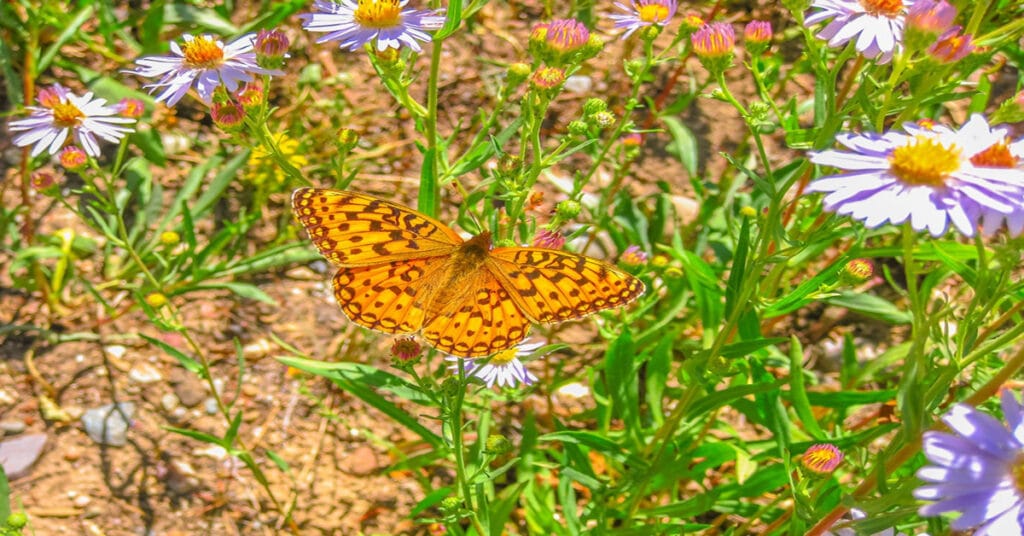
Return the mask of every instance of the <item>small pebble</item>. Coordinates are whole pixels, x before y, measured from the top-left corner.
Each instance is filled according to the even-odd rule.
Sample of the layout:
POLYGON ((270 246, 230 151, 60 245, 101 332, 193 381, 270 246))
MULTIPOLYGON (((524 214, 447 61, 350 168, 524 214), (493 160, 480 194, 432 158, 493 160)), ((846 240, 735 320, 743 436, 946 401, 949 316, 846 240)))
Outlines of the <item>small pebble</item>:
POLYGON ((24 421, 18 420, 4 420, 0 422, 0 431, 7 435, 15 435, 24 432, 27 426, 24 421))
POLYGON ((126 353, 127 349, 123 346, 119 345, 113 345, 105 347, 105 351, 111 356, 118 358, 123 358, 126 353))
POLYGON ((590 92, 593 86, 593 81, 589 76, 581 75, 572 75, 567 78, 564 84, 564 89, 569 92, 581 94, 590 92))
POLYGON ((260 394, 261 390, 254 385, 250 384, 244 384, 241 389, 242 394, 250 398, 255 398, 260 394))
POLYGON ((122 402, 118 404, 120 411, 114 409, 114 404, 108 404, 87 411, 83 414, 81 419, 86 432, 96 443, 113 446, 123 446, 127 443, 126 433, 130 423, 127 419, 131 419, 135 409, 135 404, 131 402, 122 402))
POLYGON ((224 447, 217 445, 212 445, 195 450, 191 453, 196 456, 202 456, 211 458, 218 461, 226 458, 228 454, 226 449, 224 447))
POLYGON ((85 507, 91 503, 91 497, 83 494, 78 496, 73 499, 73 503, 76 507, 81 508, 85 507))
POLYGON ((261 339, 257 341, 243 346, 243 355, 247 360, 254 361, 264 358, 274 350, 274 345, 265 339, 261 339))
POLYGON ((146 384, 158 382, 163 379, 162 375, 156 367, 148 363, 143 362, 135 365, 129 372, 129 378, 137 383, 146 384))
POLYGON ((224 391, 224 381, 218 377, 213 380, 214 389, 218 395, 222 395, 224 391))
POLYGON ((0 463, 9 480, 14 480, 28 474, 31 467, 39 457, 47 441, 47 434, 30 434, 0 442, 0 463))
POLYGON ((187 409, 183 407, 175 408, 171 415, 175 419, 180 421, 185 419, 187 415, 187 409))
POLYGON ((6 390, 0 390, 0 405, 9 405, 14 403, 15 401, 14 397, 6 390))
POLYGON ((206 396, 205 385, 197 378, 192 374, 179 368, 174 368, 170 375, 170 381, 173 386, 174 392, 182 404, 187 407, 193 407, 201 403, 206 396))
POLYGON ((219 408, 218 407, 216 399, 212 397, 205 399, 204 406, 205 412, 210 415, 214 415, 217 414, 219 408))
POLYGON ((75 462, 81 458, 81 451, 76 448, 72 447, 68 449, 63 453, 63 458, 67 461, 71 462, 75 462))
POLYGON ((160 404, 164 411, 171 412, 177 408, 178 408, 180 402, 177 396, 173 393, 167 393, 161 397, 160 404))

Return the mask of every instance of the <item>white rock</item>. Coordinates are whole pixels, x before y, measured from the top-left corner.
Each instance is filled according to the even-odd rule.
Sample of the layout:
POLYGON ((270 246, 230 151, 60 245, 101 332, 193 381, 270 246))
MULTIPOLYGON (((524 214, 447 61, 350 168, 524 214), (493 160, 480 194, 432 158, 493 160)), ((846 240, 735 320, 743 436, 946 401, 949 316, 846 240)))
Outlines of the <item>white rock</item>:
POLYGON ((117 358, 122 358, 125 356, 127 349, 123 346, 117 345, 106 346, 105 350, 110 356, 117 358))
POLYGON ((583 398, 590 395, 589 387, 579 382, 572 382, 564 385, 557 390, 558 394, 564 395, 575 398, 583 398))
POLYGON ((566 91, 579 94, 588 93, 593 89, 593 81, 591 77, 583 75, 572 75, 567 78, 563 86, 566 91))
POLYGON ((113 446, 124 446, 127 442, 126 433, 135 410, 135 404, 131 402, 118 403, 119 410, 111 403, 87 411, 83 414, 81 419, 86 432, 96 443, 113 446))
POLYGON ((158 382, 163 379, 162 375, 156 367, 149 363, 143 362, 135 364, 129 372, 129 378, 137 383, 146 384, 158 382))

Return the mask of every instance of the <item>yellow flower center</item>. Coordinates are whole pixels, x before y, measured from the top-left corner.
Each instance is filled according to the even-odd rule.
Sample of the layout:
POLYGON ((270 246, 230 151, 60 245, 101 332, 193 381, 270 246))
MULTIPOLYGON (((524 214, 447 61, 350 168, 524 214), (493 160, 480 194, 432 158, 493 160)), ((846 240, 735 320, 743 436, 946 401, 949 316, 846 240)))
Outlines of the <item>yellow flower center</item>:
POLYGON ((506 365, 517 358, 517 348, 514 347, 498 353, 491 357, 489 364, 497 366, 501 366, 506 365))
POLYGON ((890 171, 903 182, 910 185, 922 185, 936 187, 942 187, 949 175, 961 166, 961 149, 953 144, 945 146, 933 138, 919 134, 909 143, 895 149, 889 157, 890 165, 890 171))
POLYGON ((56 103, 51 106, 53 113, 53 121, 56 127, 73 127, 79 125, 81 120, 87 116, 75 105, 67 101, 62 101, 56 103))
POLYGON ((182 48, 185 59, 185 63, 194 68, 215 68, 220 66, 224 57, 224 51, 215 40, 209 38, 204 36, 199 36, 185 43, 182 48))
POLYGON ((831 473, 841 463, 844 456, 841 450, 830 444, 817 444, 809 448, 804 454, 802 458, 803 465, 812 471, 819 473, 831 473))
POLYGON ((1013 481, 1019 493, 1024 494, 1024 449, 1017 454, 1017 455, 1011 464, 1010 473, 1012 475, 1013 481))
POLYGON ((882 15, 890 18, 894 18, 903 12, 904 6, 902 0, 860 0, 860 2, 868 14, 875 15, 882 15))
POLYGON ((971 163, 980 167, 1007 168, 1014 168, 1018 165, 1018 160, 1011 152, 1009 148, 1009 139, 1004 139, 994 144, 970 158, 971 163))
POLYGON ((670 12, 666 5, 655 3, 643 5, 637 11, 639 19, 644 22, 651 23, 658 23, 666 21, 670 12))
POLYGON ((401 18, 401 8, 399 0, 359 0, 358 5, 353 15, 355 21, 363 27, 380 28, 384 28, 393 27, 399 25, 401 18))

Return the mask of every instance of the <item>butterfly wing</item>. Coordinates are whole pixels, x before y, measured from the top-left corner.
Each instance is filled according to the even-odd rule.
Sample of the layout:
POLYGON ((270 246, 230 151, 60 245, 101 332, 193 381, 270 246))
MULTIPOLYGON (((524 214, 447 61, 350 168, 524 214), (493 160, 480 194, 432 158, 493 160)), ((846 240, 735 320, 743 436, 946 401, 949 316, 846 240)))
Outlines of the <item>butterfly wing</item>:
POLYGON ((292 197, 293 212, 323 256, 337 266, 348 267, 374 265, 391 261, 448 255, 464 241, 455 231, 436 220, 406 207, 374 196, 347 191, 304 187, 295 190, 292 197))
POLYGON ((492 250, 487 266, 517 305, 532 322, 549 323, 578 318, 606 309, 625 305, 644 293, 646 287, 639 279, 606 262, 573 253, 541 248, 497 248, 492 250))
POLYGON ((446 305, 444 310, 427 318, 421 334, 425 340, 440 351, 463 357, 479 357, 493 354, 510 348, 525 338, 529 331, 530 321, 500 282, 482 265, 477 272, 465 280, 466 291, 446 305))

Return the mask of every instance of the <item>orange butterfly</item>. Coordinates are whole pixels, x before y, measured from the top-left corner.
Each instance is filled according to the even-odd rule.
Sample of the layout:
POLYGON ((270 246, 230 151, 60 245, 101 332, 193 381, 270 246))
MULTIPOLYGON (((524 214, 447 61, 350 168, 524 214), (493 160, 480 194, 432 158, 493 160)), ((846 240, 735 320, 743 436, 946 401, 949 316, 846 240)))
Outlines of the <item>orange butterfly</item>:
POLYGON ((513 247, 492 249, 489 231, 464 241, 453 229, 419 212, 384 199, 355 192, 301 187, 292 194, 293 211, 325 258, 340 268, 333 279, 334 293, 346 316, 361 326, 391 334, 420 333, 425 340, 440 351, 463 357, 486 356, 512 347, 527 336, 531 323, 551 323, 573 319, 631 302, 646 290, 642 281, 608 263, 577 254, 542 248, 513 247))

